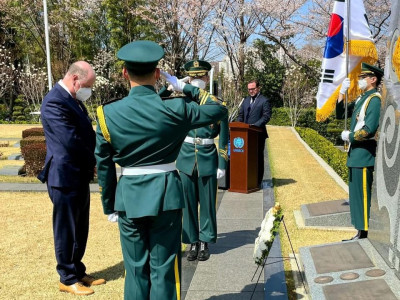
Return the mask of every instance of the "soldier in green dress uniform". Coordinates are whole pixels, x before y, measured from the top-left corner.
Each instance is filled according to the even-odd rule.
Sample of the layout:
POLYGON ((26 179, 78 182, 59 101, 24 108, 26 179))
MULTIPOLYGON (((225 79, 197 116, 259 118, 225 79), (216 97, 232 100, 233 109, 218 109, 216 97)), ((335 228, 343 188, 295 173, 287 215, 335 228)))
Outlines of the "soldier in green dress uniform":
MULTIPOLYGON (((182 180, 185 198, 185 207, 183 213, 183 225, 182 242, 191 245, 187 258, 190 261, 197 259, 200 261, 206 261, 210 256, 208 247, 208 243, 215 243, 217 238, 216 206, 217 198, 217 179, 222 178, 225 174, 228 159, 227 154, 227 147, 229 130, 228 123, 228 114, 222 120, 201 128, 191 130, 188 134, 183 144, 176 163, 178 169, 182 180), (217 150, 214 140, 219 134, 219 149, 217 150)), ((207 61, 199 60, 192 60, 185 64, 184 69, 190 77, 189 82, 194 85, 204 89, 209 80, 208 73, 211 69, 211 65, 207 61)))
MULTIPOLYGON (((366 238, 368 234, 368 226, 370 213, 371 199, 371 191, 377 143, 375 137, 379 124, 381 101, 381 96, 377 91, 377 87, 380 83, 383 75, 383 70, 377 67, 362 62, 362 68, 358 83, 359 88, 363 91, 357 100, 348 105, 348 116, 351 116, 350 131, 343 131, 341 135, 343 141, 350 143, 348 151, 347 165, 349 169, 349 195, 351 219, 353 226, 359 231, 351 240, 366 238)), ((343 97, 350 85, 350 79, 344 79, 336 107, 336 115, 338 119, 343 119, 345 115, 345 107, 343 97)))
POLYGON ((147 300, 180 299, 180 282, 182 210, 184 203, 181 179, 175 165, 182 143, 190 130, 216 122, 226 116, 227 110, 216 98, 203 90, 178 80, 173 76, 168 76, 168 80, 175 90, 183 92, 183 97, 164 100, 155 92, 154 85, 160 77, 160 70, 156 67, 159 61, 164 55, 164 50, 152 41, 135 41, 124 46, 117 52, 117 57, 125 62, 123 76, 130 81, 131 89, 128 96, 120 100, 100 106, 97 111, 98 119, 96 149, 97 169, 104 213, 110 214, 117 210, 121 244, 126 272, 124 295, 125 299, 134 300, 147 300), (117 182, 115 163, 121 165, 122 174, 117 182))

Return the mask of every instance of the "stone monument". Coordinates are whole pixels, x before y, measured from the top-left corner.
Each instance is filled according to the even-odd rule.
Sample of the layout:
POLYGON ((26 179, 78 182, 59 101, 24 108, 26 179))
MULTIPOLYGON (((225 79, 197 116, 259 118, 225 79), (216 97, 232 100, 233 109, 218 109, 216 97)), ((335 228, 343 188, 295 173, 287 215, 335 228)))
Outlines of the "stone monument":
POLYGON ((392 1, 392 8, 389 41, 389 49, 385 64, 385 74, 381 115, 377 154, 375 168, 375 174, 371 208, 371 212, 369 234, 369 239, 389 266, 395 270, 397 276, 400 278, 400 163, 400 129, 399 125, 400 105, 400 1, 392 1))

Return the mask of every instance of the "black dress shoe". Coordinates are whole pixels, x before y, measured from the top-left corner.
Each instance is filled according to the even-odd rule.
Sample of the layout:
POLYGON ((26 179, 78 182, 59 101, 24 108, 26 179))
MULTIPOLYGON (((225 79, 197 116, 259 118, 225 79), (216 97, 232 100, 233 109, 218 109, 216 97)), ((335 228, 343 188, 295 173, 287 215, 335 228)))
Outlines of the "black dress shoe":
POLYGON ((362 239, 367 238, 368 235, 368 231, 362 230, 358 230, 357 234, 355 236, 348 240, 341 240, 344 241, 350 241, 362 239))
POLYGON ((368 232, 368 231, 361 230, 361 232, 360 230, 358 236, 355 236, 355 237, 351 239, 351 240, 355 241, 354 240, 364 239, 367 238, 368 232))
POLYGON ((358 230, 357 234, 351 238, 350 239, 346 239, 342 240, 343 242, 348 241, 356 240, 359 239, 360 233, 362 231, 358 230))
POLYGON ((189 253, 187 257, 187 260, 190 261, 196 260, 198 256, 199 243, 197 241, 196 243, 192 243, 190 247, 189 253))
POLYGON ((362 230, 360 230, 360 233, 358 239, 362 239, 367 238, 368 235, 368 231, 362 230))
POLYGON ((210 255, 208 247, 208 243, 204 242, 200 242, 200 247, 198 255, 198 260, 201 261, 205 261, 209 259, 210 255))

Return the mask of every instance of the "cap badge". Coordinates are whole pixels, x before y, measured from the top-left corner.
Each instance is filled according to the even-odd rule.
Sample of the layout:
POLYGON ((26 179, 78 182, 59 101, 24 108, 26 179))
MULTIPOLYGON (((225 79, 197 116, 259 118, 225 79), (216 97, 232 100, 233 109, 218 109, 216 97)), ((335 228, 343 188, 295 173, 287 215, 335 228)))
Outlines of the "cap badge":
POLYGON ((193 66, 197 68, 198 66, 199 68, 199 62, 198 61, 194 61, 193 64, 193 66))

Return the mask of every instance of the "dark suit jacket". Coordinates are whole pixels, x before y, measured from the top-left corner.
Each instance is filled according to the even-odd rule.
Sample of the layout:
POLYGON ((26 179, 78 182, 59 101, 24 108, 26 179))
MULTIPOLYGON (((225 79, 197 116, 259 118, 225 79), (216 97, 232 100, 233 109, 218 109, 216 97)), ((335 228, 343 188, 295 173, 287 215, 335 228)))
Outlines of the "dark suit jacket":
POLYGON ((250 101, 251 97, 249 96, 244 99, 240 108, 238 117, 237 121, 242 122, 256 126, 261 128, 264 132, 265 138, 268 138, 267 130, 266 129, 266 125, 269 121, 271 117, 271 107, 269 101, 266 97, 261 94, 260 93, 256 100, 250 108, 250 101))
POLYGON ((78 103, 70 94, 57 83, 44 98, 41 108, 41 118, 46 140, 47 151, 44 168, 37 178, 43 182, 47 182, 49 186, 60 187, 74 187, 84 184, 88 184, 93 177, 95 162, 94 152, 95 146, 95 134, 90 119, 84 106, 81 102, 78 103))

